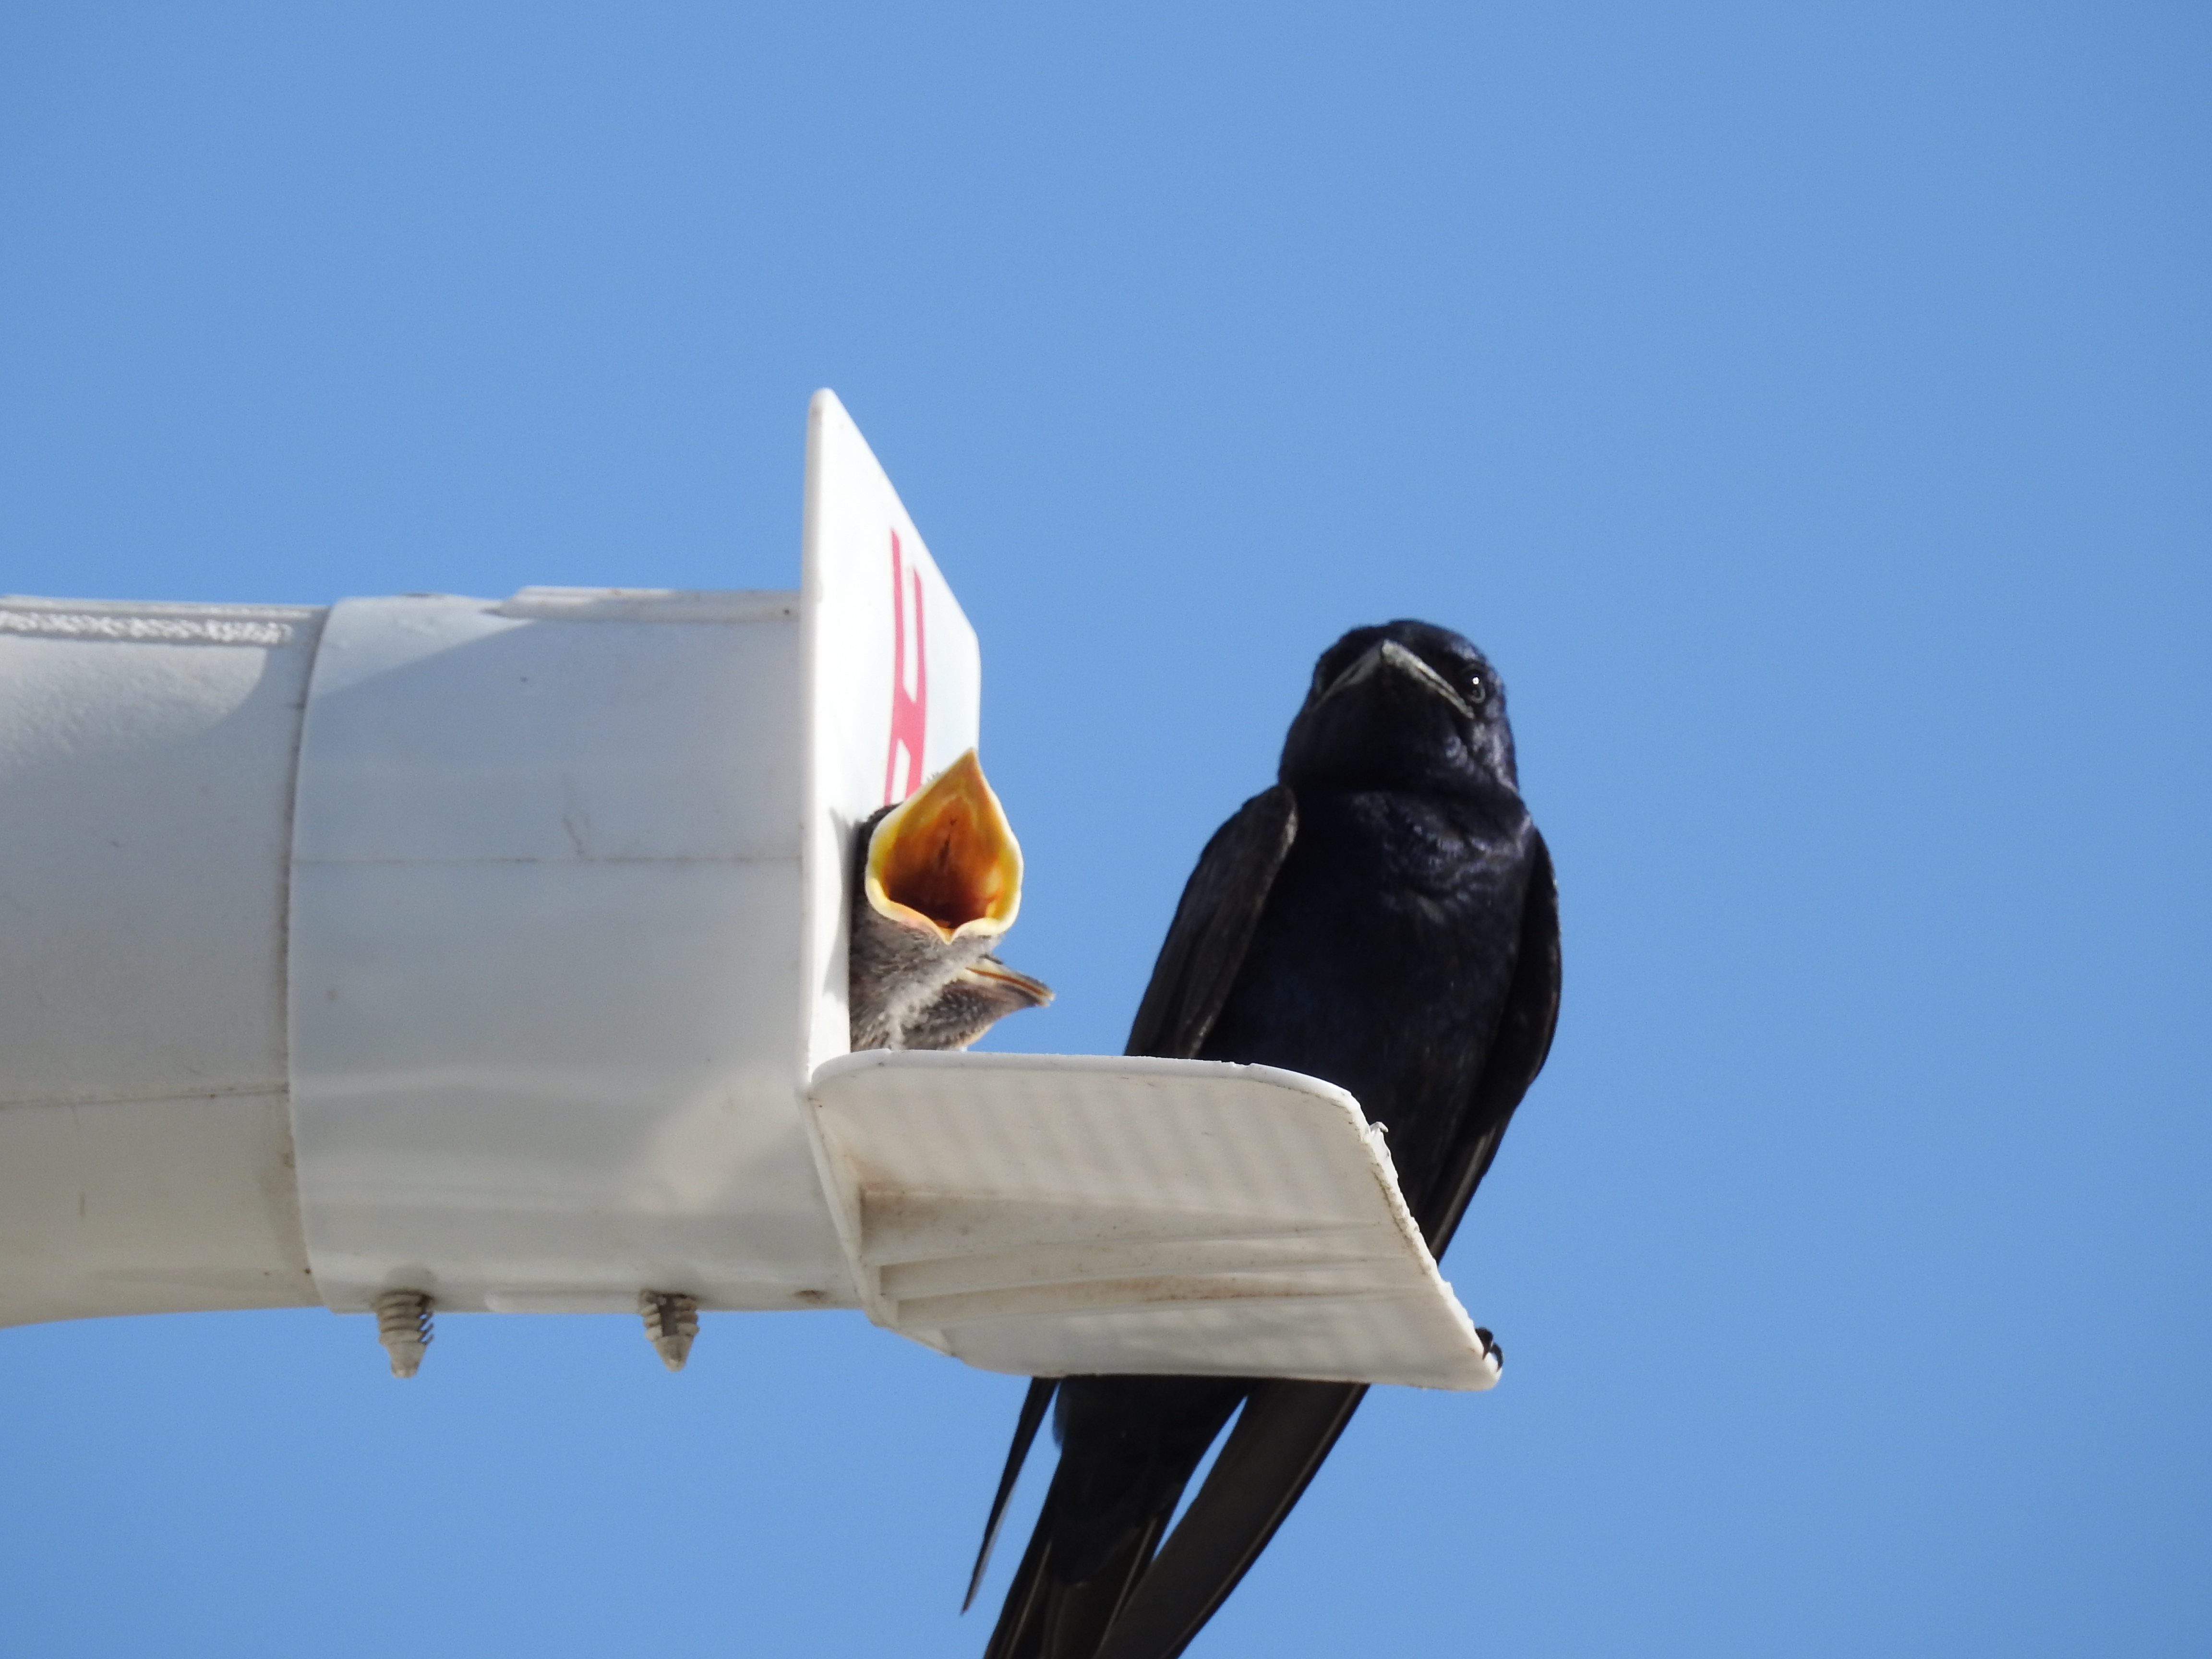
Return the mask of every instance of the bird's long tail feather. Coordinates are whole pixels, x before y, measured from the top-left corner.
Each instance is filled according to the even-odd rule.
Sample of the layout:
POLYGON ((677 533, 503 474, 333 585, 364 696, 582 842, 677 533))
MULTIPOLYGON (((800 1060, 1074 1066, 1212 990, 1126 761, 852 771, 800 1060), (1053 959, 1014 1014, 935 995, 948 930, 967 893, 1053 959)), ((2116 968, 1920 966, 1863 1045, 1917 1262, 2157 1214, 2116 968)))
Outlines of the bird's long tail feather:
POLYGON ((1190 1507, 1138 1583, 1098 1648, 1097 1659, 1173 1659, 1182 1653, 1271 1540, 1342 1432, 1366 1391, 1365 1385, 1275 1380, 1255 1385, 1231 1434, 1190 1507))
POLYGON ((986 1659, 1093 1659, 1133 1595, 1141 1592, 1154 1554, 1196 1466, 1243 1400, 1249 1385, 1235 1380, 1182 1377, 1083 1377, 1064 1382, 1060 1397, 1064 1436, 1061 1456, 1034 1531, 986 1650, 986 1659))
POLYGON ((1058 1378, 1041 1377, 1032 1379, 1022 1406, 1008 1456, 989 1515, 962 1609, 963 1614, 971 1607, 986 1571, 1007 1504, 1034 1438, 1059 1384, 1058 1378))

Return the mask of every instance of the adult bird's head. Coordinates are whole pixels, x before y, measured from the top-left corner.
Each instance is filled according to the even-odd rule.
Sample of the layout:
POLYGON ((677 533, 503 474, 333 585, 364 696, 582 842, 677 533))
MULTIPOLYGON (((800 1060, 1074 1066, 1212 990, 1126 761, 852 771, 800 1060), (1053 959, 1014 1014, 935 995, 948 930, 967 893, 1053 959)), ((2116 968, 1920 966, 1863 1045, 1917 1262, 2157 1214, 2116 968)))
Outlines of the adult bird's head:
POLYGON ((1422 621, 1402 620, 1351 630, 1321 655, 1304 703, 1291 725, 1283 751, 1279 778, 1292 787, 1331 790, 1397 789, 1445 793, 1477 792, 1502 784, 1517 791, 1514 750, 1502 681, 1482 653, 1462 635, 1422 621))

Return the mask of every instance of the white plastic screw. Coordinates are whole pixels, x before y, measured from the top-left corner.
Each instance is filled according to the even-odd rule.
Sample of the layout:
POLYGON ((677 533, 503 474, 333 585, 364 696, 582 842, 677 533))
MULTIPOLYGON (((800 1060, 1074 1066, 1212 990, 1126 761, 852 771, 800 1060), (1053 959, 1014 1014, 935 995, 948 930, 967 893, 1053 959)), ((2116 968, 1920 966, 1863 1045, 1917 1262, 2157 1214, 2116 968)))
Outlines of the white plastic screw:
POLYGON ((404 1379, 416 1376, 427 1346, 432 1340, 432 1298, 416 1291, 396 1290, 380 1294, 374 1304, 378 1320, 378 1338, 387 1351, 392 1376, 404 1379))
POLYGON ((696 1300, 687 1295, 641 1291, 639 1304, 647 1337, 668 1370, 682 1370, 699 1328, 696 1300))

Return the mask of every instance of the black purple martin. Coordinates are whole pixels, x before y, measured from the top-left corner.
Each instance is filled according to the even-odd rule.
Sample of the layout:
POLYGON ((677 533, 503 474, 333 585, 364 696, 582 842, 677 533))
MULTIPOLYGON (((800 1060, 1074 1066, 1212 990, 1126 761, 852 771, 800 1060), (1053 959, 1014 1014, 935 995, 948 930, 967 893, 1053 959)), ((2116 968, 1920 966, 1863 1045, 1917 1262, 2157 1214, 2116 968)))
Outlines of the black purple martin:
POLYGON ((971 749, 904 802, 880 809, 861 825, 855 838, 848 974, 852 1048, 963 1049, 1006 1014, 1051 1001, 1048 987, 1006 966, 990 952, 1018 914, 1023 872, 1019 844, 971 749))
MULTIPOLYGON (((1127 1054, 1265 1064, 1306 1073, 1346 1088, 1387 1133, 1406 1200, 1433 1254, 1441 1256, 1549 1049, 1559 1005, 1561 965, 1555 880, 1547 849, 1521 799, 1503 684, 1484 654, 1458 634, 1422 622, 1354 629, 1323 653, 1285 743, 1277 785, 1249 800, 1212 837, 1186 887, 1131 1030, 1127 1054)), ((1038 1520, 986 1651, 987 1659, 1174 1659, 1248 1570, 1296 1502, 1363 1398, 1365 1385, 1270 1379, 1092 1376, 1032 1382, 969 1591, 971 1601, 1020 1462, 1050 1406, 1062 1451, 1038 1520), (1196 1465, 1233 1416, 1236 1425, 1180 1524, 1166 1529, 1196 1465)))

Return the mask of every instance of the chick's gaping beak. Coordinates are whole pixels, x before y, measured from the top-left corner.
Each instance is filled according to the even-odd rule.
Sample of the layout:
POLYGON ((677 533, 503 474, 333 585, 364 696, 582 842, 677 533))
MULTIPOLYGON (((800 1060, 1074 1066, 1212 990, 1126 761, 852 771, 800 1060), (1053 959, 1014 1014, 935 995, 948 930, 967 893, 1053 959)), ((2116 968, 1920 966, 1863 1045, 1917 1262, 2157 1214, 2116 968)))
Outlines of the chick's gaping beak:
POLYGON ((1462 717, 1472 720, 1474 713, 1463 696, 1440 674, 1416 653, 1395 641, 1385 641, 1369 649, 1339 675, 1321 695, 1323 702, 1381 673, 1394 673, 1404 676, 1424 690, 1444 699, 1462 717))
POLYGON ((960 937, 995 937, 1012 925, 1018 910, 1023 870, 1021 850, 998 799, 987 782, 974 750, 969 750, 933 781, 878 822, 866 852, 865 890, 869 905, 885 917, 909 927, 931 928, 945 943, 960 937))
POLYGON ((966 971, 967 977, 1005 1005, 1009 1011, 1024 1007, 1039 1007, 1051 1005, 1054 994, 1043 982, 1006 966, 994 957, 987 956, 982 961, 966 971))

